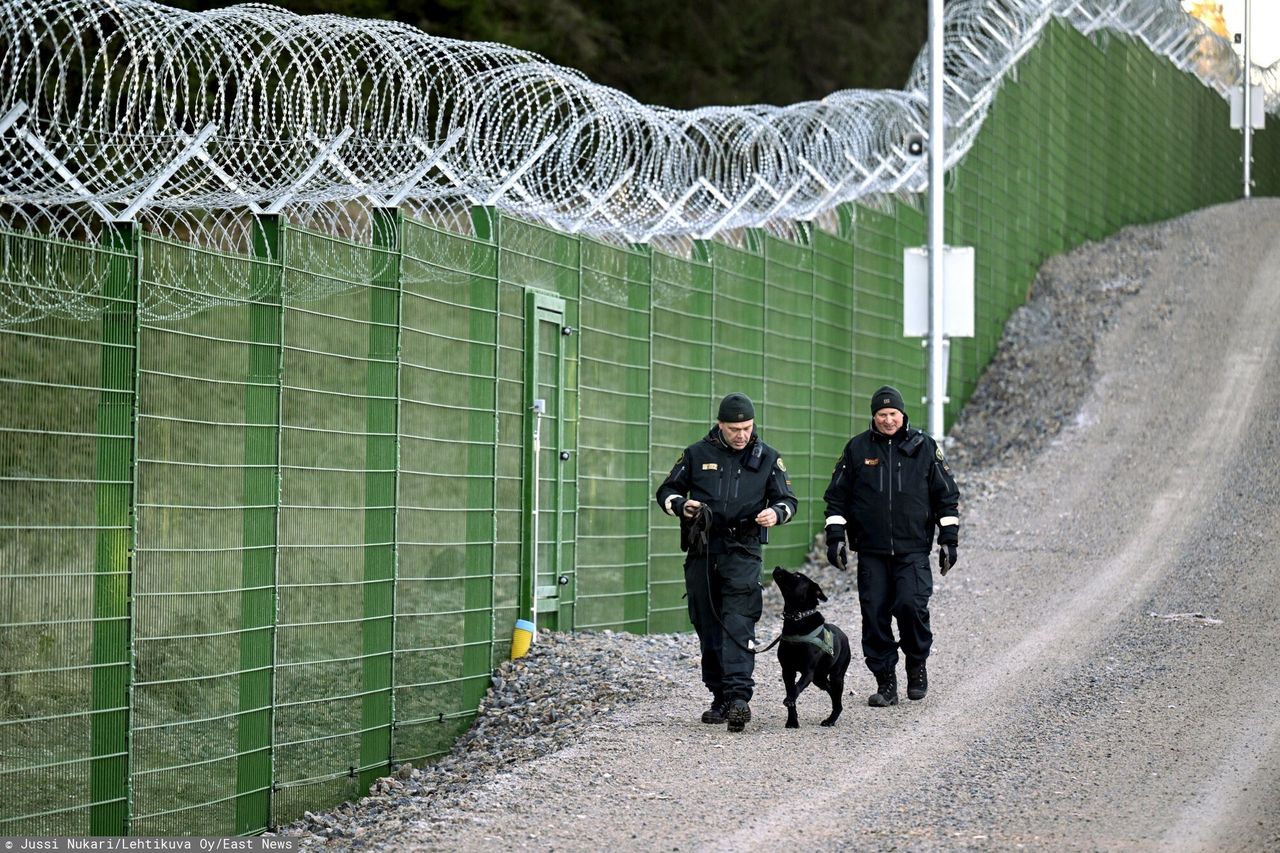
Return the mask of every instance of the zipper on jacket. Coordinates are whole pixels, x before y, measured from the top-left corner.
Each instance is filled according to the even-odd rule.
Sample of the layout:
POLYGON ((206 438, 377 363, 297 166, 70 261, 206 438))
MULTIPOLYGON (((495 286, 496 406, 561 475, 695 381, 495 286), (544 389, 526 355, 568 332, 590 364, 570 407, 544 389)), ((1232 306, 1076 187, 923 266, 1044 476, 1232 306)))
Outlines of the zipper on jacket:
POLYGON ((732 498, 736 500, 738 498, 739 490, 739 485, 741 477, 742 467, 737 467, 734 477, 732 493, 732 498))
MULTIPOLYGON (((895 554, 893 535, 893 472, 890 470, 888 478, 889 537, 890 549, 891 557, 895 554)), ((887 440, 887 456, 886 461, 891 467, 895 458, 893 454, 893 439, 887 440)))

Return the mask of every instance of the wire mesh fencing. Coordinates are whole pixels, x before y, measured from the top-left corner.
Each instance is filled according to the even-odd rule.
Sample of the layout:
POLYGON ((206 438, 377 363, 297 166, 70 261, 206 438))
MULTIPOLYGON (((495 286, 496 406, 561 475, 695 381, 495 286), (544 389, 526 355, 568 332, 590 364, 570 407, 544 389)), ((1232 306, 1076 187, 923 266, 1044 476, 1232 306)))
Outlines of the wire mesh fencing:
MULTIPOLYGON (((925 218, 916 196, 878 194, 778 227, 752 226, 641 245, 478 204, 450 214, 408 202, 398 208, 320 198, 277 210, 164 213, 102 226, 73 207, 42 214, 30 204, 0 232, 0 379, 8 404, 0 418, 0 715, 0 834, 251 834, 353 796, 399 763, 437 758, 471 722, 496 662, 508 656, 514 619, 532 615, 541 629, 686 630, 682 561, 674 522, 655 506, 651 494, 682 448, 706 432, 720 395, 740 390, 755 399, 762 436, 781 451, 802 506, 798 520, 773 532, 768 560, 797 563, 821 524, 820 494, 843 441, 866 426, 865 398, 883 381, 898 385, 910 405, 924 394, 925 351, 902 333, 902 250, 924 242, 925 218)), ((1092 37, 1049 19, 994 93, 948 188, 948 235, 977 249, 977 335, 952 342, 949 420, 970 395, 1043 258, 1131 223, 1157 220, 1238 195, 1238 143, 1221 96, 1135 39, 1092 37)), ((1257 135, 1258 192, 1280 194, 1280 131, 1257 135)))

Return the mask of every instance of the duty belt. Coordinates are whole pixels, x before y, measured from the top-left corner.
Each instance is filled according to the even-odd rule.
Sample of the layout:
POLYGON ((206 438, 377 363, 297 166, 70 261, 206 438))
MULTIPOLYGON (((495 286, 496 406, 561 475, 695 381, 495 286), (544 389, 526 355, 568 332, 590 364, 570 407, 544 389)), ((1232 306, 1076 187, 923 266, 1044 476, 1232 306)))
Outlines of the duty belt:
POLYGON ((759 539, 761 529, 759 525, 753 522, 747 522, 734 526, 716 526, 712 528, 712 537, 726 539, 740 542, 759 539))

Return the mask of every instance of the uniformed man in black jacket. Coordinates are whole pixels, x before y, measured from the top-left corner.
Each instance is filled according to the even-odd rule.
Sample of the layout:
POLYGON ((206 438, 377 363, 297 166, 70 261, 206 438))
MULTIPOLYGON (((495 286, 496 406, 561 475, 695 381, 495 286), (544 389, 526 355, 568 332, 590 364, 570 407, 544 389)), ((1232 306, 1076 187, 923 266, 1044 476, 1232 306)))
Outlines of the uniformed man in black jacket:
POLYGON ((898 704, 896 670, 900 646, 906 659, 909 700, 923 699, 927 691, 926 662, 932 643, 928 606, 933 587, 929 555, 937 526, 940 570, 943 575, 957 562, 959 492, 941 450, 929 435, 909 426, 901 394, 891 386, 883 386, 871 397, 872 428, 850 439, 837 463, 824 497, 826 504, 826 542, 829 562, 846 569, 849 547, 858 552, 858 585, 862 623, 862 646, 866 664, 876 678, 878 690, 867 699, 870 706, 883 707, 898 704), (897 619, 900 642, 895 642, 891 620, 897 619))
POLYGON ((753 403, 742 393, 730 393, 721 402, 716 423, 704 438, 685 449, 655 495, 665 513, 682 518, 682 546, 688 550, 684 568, 689 614, 700 641, 703 680, 714 699, 701 718, 704 723, 728 723, 729 731, 741 731, 750 719, 749 702, 753 695, 754 628, 762 613, 761 542, 763 530, 793 520, 798 506, 782 458, 755 433, 753 403))

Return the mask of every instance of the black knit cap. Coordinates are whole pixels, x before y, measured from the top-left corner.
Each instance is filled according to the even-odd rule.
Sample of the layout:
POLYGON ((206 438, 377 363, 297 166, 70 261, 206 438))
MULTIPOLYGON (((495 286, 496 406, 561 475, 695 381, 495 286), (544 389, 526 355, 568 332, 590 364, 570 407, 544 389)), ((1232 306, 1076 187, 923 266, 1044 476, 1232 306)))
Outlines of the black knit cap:
POLYGON ((884 408, 894 408, 905 414, 905 406, 900 392, 894 387, 886 385, 879 388, 872 396, 870 405, 872 415, 884 408))
POLYGON ((739 423, 754 419, 754 408, 751 400, 745 394, 734 392, 724 397, 720 404, 718 413, 717 420, 726 423, 739 423))

